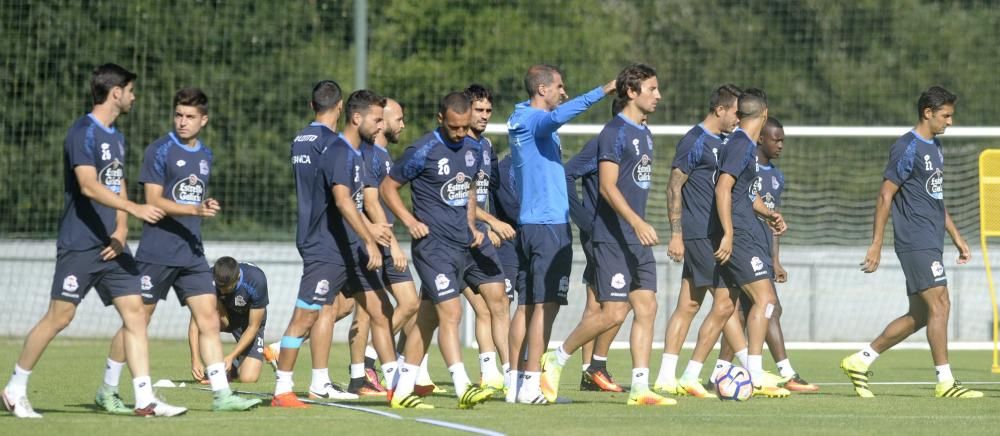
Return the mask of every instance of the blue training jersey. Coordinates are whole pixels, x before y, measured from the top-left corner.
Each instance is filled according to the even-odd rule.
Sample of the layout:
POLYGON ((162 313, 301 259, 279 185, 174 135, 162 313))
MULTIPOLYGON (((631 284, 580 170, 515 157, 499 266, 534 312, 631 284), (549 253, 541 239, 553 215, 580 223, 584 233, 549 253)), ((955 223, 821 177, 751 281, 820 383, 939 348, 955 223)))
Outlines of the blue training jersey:
MULTIPOLYGON (((648 128, 629 119, 620 113, 607 123, 598 137, 597 146, 598 162, 605 161, 616 163, 619 167, 618 176, 616 185, 631 209, 640 217, 644 219, 652 178, 654 151, 652 135, 648 128)), ((593 234, 593 238, 595 242, 637 245, 641 244, 634 231, 633 227, 616 212, 605 198, 598 197, 593 234)))
MULTIPOLYGON (((361 147, 361 151, 365 164, 365 172, 368 178, 366 185, 377 188, 388 174, 391 170, 393 164, 392 159, 387 149, 381 146, 364 142, 361 147)), ((394 224, 395 217, 380 197, 379 199, 380 203, 384 212, 387 223, 394 224)))
POLYGON ((516 228, 520 209, 520 202, 519 193, 517 189, 512 162, 512 157, 508 155, 499 161, 494 160, 491 166, 493 174, 492 179, 497 182, 491 184, 491 201, 494 208, 493 213, 496 218, 516 228))
POLYGON ((579 153, 567 161, 565 165, 567 188, 571 218, 580 230, 580 241, 586 241, 591 238, 596 211, 596 206, 599 196, 598 163, 598 137, 594 137, 585 144, 579 153), (577 195, 576 184, 577 179, 581 179, 583 195, 582 199, 577 195))
MULTIPOLYGON (((167 200, 184 205, 199 205, 207 198, 207 191, 213 159, 212 151, 198 140, 194 146, 183 144, 173 131, 147 146, 140 173, 139 183, 159 185, 163 188, 162 195, 167 200)), ((204 251, 201 232, 202 217, 192 216, 166 216, 155 224, 145 223, 136 256, 137 260, 148 263, 175 266, 188 266, 204 259, 204 251)))
MULTIPOLYGON (((765 165, 758 165, 757 170, 757 179, 752 187, 754 194, 760 196, 765 206, 771 211, 777 210, 781 204, 781 196, 784 190, 784 174, 772 163, 765 165)), ((755 237, 760 239, 762 243, 761 248, 765 249, 765 254, 771 257, 773 246, 773 232, 771 228, 764 219, 758 216, 757 219, 758 223, 757 230, 755 237)))
MULTIPOLYGON (((730 175, 736 179, 732 189, 731 202, 732 200, 731 212, 734 235, 741 233, 753 238, 754 227, 758 225, 753 209, 752 200, 754 183, 757 179, 757 144, 741 129, 736 129, 726 140, 719 154, 719 175, 725 173, 730 175)), ((716 207, 712 215, 712 222, 711 233, 721 236, 722 230, 716 207)))
POLYGON ((300 249, 304 261, 320 261, 341 265, 352 265, 356 262, 353 249, 359 242, 359 236, 344 218, 333 197, 333 188, 337 185, 343 185, 349 189, 354 207, 359 211, 363 209, 364 165, 360 151, 349 144, 344 137, 340 136, 320 155, 317 165, 309 222, 304 244, 300 249))
POLYGON ((338 134, 322 123, 314 122, 298 133, 291 144, 290 151, 292 170, 295 181, 297 201, 297 212, 296 245, 302 256, 309 229, 309 222, 312 211, 312 203, 317 194, 313 191, 319 187, 316 183, 316 167, 323 152, 335 141, 339 138, 338 134))
POLYGON ((249 323, 249 309, 264 309, 269 303, 267 279, 263 271, 254 264, 242 261, 239 265, 240 272, 238 281, 232 292, 227 294, 217 293, 219 303, 226 311, 229 321, 228 330, 247 327, 249 323))
POLYGON ((722 147, 722 138, 709 132, 703 125, 699 124, 691 128, 678 143, 672 167, 678 169, 689 177, 682 187, 682 232, 684 240, 703 239, 709 237, 709 228, 715 202, 714 190, 718 167, 718 154, 722 147))
POLYGON ((108 245, 110 241, 110 236, 116 229, 116 210, 100 204, 83 195, 75 171, 76 166, 91 166, 95 168, 98 180, 104 187, 118 195, 125 186, 125 140, 122 134, 113 127, 104 126, 91 113, 76 120, 70 128, 64 141, 63 157, 64 163, 64 211, 60 218, 57 245, 57 250, 80 251, 108 245))
POLYGON ((469 137, 470 141, 477 142, 481 150, 481 165, 479 170, 476 174, 476 179, 475 183, 476 189, 476 197, 477 207, 481 208, 485 211, 492 213, 493 209, 490 197, 490 190, 493 164, 496 159, 496 155, 492 143, 487 137, 483 136, 479 140, 469 137))
POLYGON ((517 104, 507 124, 517 183, 522 201, 519 219, 519 224, 558 224, 567 223, 569 210, 564 171, 561 154, 561 144, 557 129, 606 96, 602 88, 598 87, 587 93, 565 102, 552 111, 547 111, 531 107, 528 101, 517 104))
POLYGON ((894 143, 890 149, 889 158, 883 177, 900 187, 892 200, 892 217, 895 251, 902 252, 929 249, 943 250, 945 214, 945 207, 943 197, 943 155, 940 142, 936 139, 924 139, 911 130, 894 143))
POLYGON ((459 143, 453 143, 444 138, 437 129, 426 134, 407 148, 388 176, 402 184, 409 182, 411 186, 411 197, 415 218, 429 227, 430 237, 466 246, 472 241, 468 221, 468 211, 469 191, 480 168, 481 150, 476 142, 466 139, 459 143))

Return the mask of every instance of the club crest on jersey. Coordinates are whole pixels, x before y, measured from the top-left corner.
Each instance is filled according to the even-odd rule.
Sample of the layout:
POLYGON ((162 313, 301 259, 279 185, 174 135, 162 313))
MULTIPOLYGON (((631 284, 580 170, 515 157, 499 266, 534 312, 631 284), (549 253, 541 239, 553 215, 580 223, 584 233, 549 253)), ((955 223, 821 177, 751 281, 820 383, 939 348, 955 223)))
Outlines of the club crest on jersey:
POLYGON ((483 157, 482 161, 484 166, 490 166, 491 164, 491 158, 489 153, 487 150, 483 150, 483 157))
POLYGON ((174 201, 180 204, 196 205, 201 204, 205 193, 205 183, 195 175, 191 174, 186 178, 179 180, 173 187, 171 191, 174 201))
POLYGON ((246 305, 246 301, 243 295, 237 295, 234 299, 234 305, 238 307, 242 307, 246 305))
POLYGON ((479 203, 486 203, 489 191, 489 187, 490 181, 488 173, 484 170, 480 169, 477 175, 476 186, 476 201, 479 203))
POLYGON ((633 179, 637 186, 643 189, 649 189, 651 180, 652 166, 652 159, 649 155, 643 154, 633 169, 633 179))
POLYGON ((153 285, 151 281, 151 277, 148 275, 143 275, 140 279, 140 286, 142 291, 148 291, 152 289, 153 285))
POLYGON ((467 150, 467 151, 465 155, 465 162, 467 167, 470 167, 475 165, 475 155, 472 150, 467 150))
POLYGON ((754 200, 761 190, 762 184, 761 177, 756 177, 750 185, 748 194, 750 199, 754 200))
POLYGON ((329 293, 329 280, 320 280, 317 284, 315 290, 315 294, 318 296, 323 296, 329 293))
POLYGON ((762 270, 764 266, 764 264, 760 258, 756 256, 754 256, 751 260, 751 265, 754 271, 757 272, 762 270))
POLYGON ((780 187, 780 182, 777 177, 772 175, 771 177, 771 181, 772 189, 777 191, 780 187))
POLYGON ((507 278, 505 278, 505 292, 509 294, 511 293, 513 287, 512 284, 511 280, 507 278))
POLYGON ((622 289, 625 285, 625 281, 624 277, 622 273, 617 273, 613 275, 610 284, 615 289, 622 289))
POLYGON ((182 160, 177 160, 176 162, 176 166, 179 167, 183 167, 186 165, 186 161, 182 160))
POLYGON ((773 195, 769 192, 767 192, 762 195, 762 200, 764 204, 769 210, 773 211, 775 208, 775 199, 773 195))
POLYGON ((568 295, 569 285, 569 276, 564 276, 560 278, 558 290, 557 294, 560 298, 564 298, 568 295))
POLYGON ((465 206, 468 202, 468 193, 471 183, 471 178, 466 176, 463 172, 458 172, 455 177, 447 181, 442 185, 440 193, 443 202, 451 206, 456 207, 465 206))
POLYGON ((62 287, 64 291, 72 293, 77 291, 79 287, 77 277, 74 275, 69 275, 64 278, 62 287))
POLYGON ((100 147, 101 149, 101 160, 106 161, 111 159, 110 144, 106 143, 102 143, 100 147))
POLYGON ((115 159, 103 168, 101 170, 98 175, 99 180, 110 190, 116 193, 120 193, 121 189, 121 181, 124 177, 124 167, 118 159, 115 159))
POLYGON ((931 265, 931 271, 934 277, 939 277, 943 276, 944 272, 944 268, 942 264, 938 261, 934 261, 931 265))
POLYGON ((450 281, 446 275, 440 272, 435 279, 435 285, 438 290, 444 290, 450 285, 450 281))
POLYGON ((200 174, 204 175, 208 175, 210 170, 208 161, 206 160, 200 160, 199 164, 200 174))
POLYGON ((928 178, 925 184, 926 192, 933 198, 937 200, 943 200, 943 174, 941 170, 937 169, 928 178))

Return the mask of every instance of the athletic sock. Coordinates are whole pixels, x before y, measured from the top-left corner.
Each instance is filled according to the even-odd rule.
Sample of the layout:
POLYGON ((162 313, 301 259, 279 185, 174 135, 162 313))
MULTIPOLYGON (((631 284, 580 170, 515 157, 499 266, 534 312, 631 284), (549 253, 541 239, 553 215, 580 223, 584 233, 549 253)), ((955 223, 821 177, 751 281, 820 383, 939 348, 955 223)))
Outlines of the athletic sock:
POLYGON ((320 368, 322 369, 313 368, 311 372, 312 376, 311 378, 310 389, 311 391, 322 392, 327 383, 332 383, 329 377, 328 368, 320 368))
POLYGON ((681 380, 688 382, 693 382, 697 380, 700 375, 701 371, 703 367, 703 363, 692 360, 689 360, 686 369, 682 375, 681 380))
POLYGON ((879 357, 879 353, 874 350, 869 344, 861 350, 856 355, 868 366, 872 365, 875 360, 879 357))
POLYGON ((756 380, 758 381, 762 380, 763 372, 762 359, 762 355, 748 355, 748 370, 750 371, 752 380, 756 380))
POLYGON ((741 363, 743 367, 749 369, 750 365, 748 358, 748 348, 744 348, 734 353, 736 357, 741 363))
POLYGON ((648 383, 649 375, 649 368, 633 368, 632 375, 631 392, 640 392, 645 391, 649 389, 648 383))
POLYGON ((7 392, 16 398, 18 398, 26 396, 26 389, 29 377, 32 371, 23 369, 19 366, 15 364, 15 369, 6 387, 7 392))
POLYGON ((571 354, 567 353, 563 348, 561 344, 555 351, 556 361, 557 359, 557 364, 561 367, 563 367, 571 357, 571 354))
POLYGON ((589 367, 595 370, 606 369, 607 361, 607 356, 601 356, 594 354, 591 361, 589 367))
POLYGON ((376 351, 373 347, 369 345, 370 346, 366 346, 364 363, 365 367, 370 368, 375 368, 376 361, 378 360, 378 356, 376 351))
POLYGON ((676 379, 676 367, 678 362, 679 356, 675 354, 663 353, 662 358, 661 367, 656 380, 656 385, 663 385, 676 379))
POLYGON ((125 363, 123 362, 118 362, 108 358, 104 375, 104 384, 117 390, 120 380, 120 376, 125 363))
POLYGON ((393 389, 397 382, 398 375, 397 368, 398 370, 398 365, 396 361, 393 361, 385 363, 381 366, 383 376, 385 383, 387 389, 393 389))
POLYGON ((522 394, 526 397, 535 397, 541 394, 540 391, 540 380, 541 372, 531 371, 524 371, 522 374, 521 386, 519 390, 519 398, 522 394))
POLYGON ((211 388, 213 392, 218 392, 229 388, 229 384, 226 372, 225 363, 223 362, 218 362, 206 366, 206 370, 210 383, 211 388))
POLYGON ((448 367, 448 369, 451 374, 456 392, 456 394, 460 399, 470 384, 471 382, 461 361, 448 367))
POLYGON ((361 378, 365 377, 365 363, 350 363, 350 378, 354 379, 361 378))
POLYGON ((775 364, 778 368, 780 376, 785 378, 789 378, 797 374, 790 363, 789 359, 785 359, 775 364))
POLYGON ((496 352, 479 353, 479 360, 482 379, 493 378, 500 376, 495 363, 496 357, 496 352))
POLYGON ((398 372, 398 379, 393 393, 394 398, 405 398, 413 392, 417 377, 420 371, 419 365, 413 365, 404 363, 398 372))
POLYGON ((720 359, 718 359, 713 370, 711 377, 711 382, 714 383, 728 368, 732 366, 731 362, 720 359))
POLYGON ((418 384, 423 385, 434 385, 433 380, 430 378, 428 370, 428 356, 429 355, 425 354, 421 362, 420 367, 420 371, 418 375, 418 384))
POLYGON ((153 393, 151 379, 149 376, 144 376, 140 377, 133 378, 133 384, 135 396, 136 408, 139 409, 144 408, 152 403, 156 402, 156 399, 153 393))
POLYGON ((278 395, 286 393, 291 392, 293 388, 293 378, 292 380, 293 372, 289 371, 276 370, 276 381, 274 394, 277 396, 278 395))
POLYGON ((950 364, 941 365, 935 366, 937 377, 939 383, 943 382, 952 381, 954 380, 950 366, 950 364))

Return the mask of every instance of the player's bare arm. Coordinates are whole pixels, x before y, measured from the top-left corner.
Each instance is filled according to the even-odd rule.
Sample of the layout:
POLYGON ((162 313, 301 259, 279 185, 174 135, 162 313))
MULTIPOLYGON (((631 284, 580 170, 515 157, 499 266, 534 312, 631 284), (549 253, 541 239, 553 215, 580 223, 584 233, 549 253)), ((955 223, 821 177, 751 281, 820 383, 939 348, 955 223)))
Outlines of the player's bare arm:
POLYGON ((259 329, 265 318, 266 309, 262 308, 250 308, 248 316, 249 320, 246 328, 239 340, 232 349, 232 351, 225 355, 224 360, 227 371, 231 369, 233 361, 241 355, 246 350, 251 346, 256 339, 259 329))
POLYGON ((861 270, 867 273, 872 273, 876 271, 880 263, 882 245, 885 227, 889 218, 891 201, 899 189, 899 186, 888 180, 884 180, 881 186, 876 201, 875 213, 873 225, 873 229, 872 242, 861 265, 861 270))
POLYGON ((765 220, 771 228, 775 235, 782 235, 787 229, 787 225, 784 221, 782 215, 776 211, 770 210, 763 202, 761 197, 757 196, 753 202, 753 209, 756 214, 765 220))
POLYGON ((633 227, 635 233, 641 244, 645 246, 652 246, 658 244, 658 239, 655 229, 633 211, 617 186, 619 167, 617 163, 609 161, 601 161, 598 168, 599 176, 599 188, 601 196, 607 201, 614 211, 633 227))
POLYGON ((779 257, 780 236, 777 234, 772 234, 772 251, 773 267, 775 275, 775 283, 783 283, 787 282, 787 273, 781 264, 779 257))
POLYGON ((474 201, 476 193, 476 187, 474 183, 470 183, 468 195, 469 200, 466 205, 467 209, 467 220, 472 238, 470 245, 473 248, 480 246, 483 242, 484 234, 476 227, 476 222, 478 207, 477 203, 474 201))
POLYGON ((410 234, 413 239, 420 239, 425 237, 429 234, 429 230, 428 226, 417 219, 404 204, 398 192, 402 185, 394 179, 387 177, 382 182, 379 188, 380 194, 386 204, 393 213, 407 228, 410 234))
POLYGON ((344 185, 336 184, 331 189, 333 198, 336 206, 345 220, 358 235, 364 243, 369 257, 367 268, 370 270, 376 270, 382 266, 382 257, 375 238, 369 231, 364 218, 357 209, 355 201, 350 192, 350 188, 344 185))
POLYGON ((124 211, 146 222, 155 223, 164 217, 164 211, 160 208, 150 204, 139 204, 132 202, 117 195, 100 183, 97 176, 96 168, 88 165, 79 165, 74 168, 74 172, 83 195, 92 200, 104 206, 124 211))
POLYGON ((682 225, 682 189, 688 178, 687 174, 675 167, 671 172, 668 184, 668 213, 671 229, 671 238, 668 247, 668 255, 670 259, 676 262, 682 262, 684 255, 684 251, 682 225))
POLYGON ((365 215, 370 223, 370 231, 376 238, 379 244, 387 247, 391 247, 392 239, 392 227, 387 221, 384 211, 381 206, 381 202, 378 199, 378 190, 376 187, 366 186, 363 191, 363 198, 365 215))
POLYGON ((490 228, 490 231, 494 233, 502 239, 505 240, 512 240, 516 235, 516 233, 512 226, 498 219, 493 215, 480 208, 477 207, 476 212, 476 219, 487 224, 490 228))
MULTIPOLYGON (((110 236, 109 245, 100 252, 101 259, 105 261, 112 260, 122 253, 126 244, 128 231, 127 220, 129 215, 125 211, 116 210, 116 222, 115 229, 110 236)), ((128 202, 127 189, 120 189, 119 196, 124 200, 128 202)), ((122 178, 122 186, 127 186, 127 180, 122 178)))
POLYGON ((967 243, 961 235, 958 229, 947 210, 945 208, 945 229, 951 238, 956 248, 959 252, 959 256, 957 260, 958 265, 968 263, 971 259, 971 252, 967 243))

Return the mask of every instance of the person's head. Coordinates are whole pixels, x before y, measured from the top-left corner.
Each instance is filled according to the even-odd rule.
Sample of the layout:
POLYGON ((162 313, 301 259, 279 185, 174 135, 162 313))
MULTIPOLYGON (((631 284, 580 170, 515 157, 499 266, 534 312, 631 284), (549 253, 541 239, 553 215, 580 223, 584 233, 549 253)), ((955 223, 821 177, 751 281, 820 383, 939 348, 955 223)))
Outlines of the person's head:
POLYGON ((540 99, 549 110, 558 106, 560 102, 568 98, 563 82, 562 74, 555 66, 544 64, 538 64, 529 68, 524 78, 524 85, 530 100, 540 99))
POLYGON ((190 87, 179 90, 173 98, 174 117, 174 132, 181 140, 186 141, 197 138, 201 130, 208 123, 208 97, 201 89, 190 87))
POLYGON ((770 161, 779 157, 783 149, 783 141, 785 136, 782 123, 775 118, 769 116, 760 133, 760 145, 763 155, 770 161))
POLYGON ((468 97, 471 103, 471 108, 472 112, 470 128, 475 134, 478 137, 485 131, 493 112, 493 96, 489 89, 482 85, 478 84, 472 84, 463 91, 468 97))
POLYGON ((919 98, 917 104, 918 116, 921 123, 927 123, 932 134, 937 135, 944 133, 945 129, 952 125, 957 100, 957 96, 940 86, 932 86, 922 93, 919 98))
POLYGON ((617 77, 616 84, 617 99, 625 100, 627 105, 634 105, 643 114, 648 114, 654 112, 658 102, 661 97, 655 70, 650 66, 643 64, 632 64, 621 71, 617 77))
POLYGON ((213 278, 216 289, 219 293, 226 294, 231 293, 235 288, 239 281, 240 271, 238 262, 233 257, 225 256, 217 259, 213 267, 213 278))
POLYGON ((739 96, 737 104, 737 116, 741 124, 756 121, 764 121, 767 117, 767 98, 764 91, 756 88, 751 88, 746 90, 739 96))
POLYGON ((401 133, 405 128, 404 115, 405 111, 402 105, 394 99, 387 98, 383 113, 384 123, 383 135, 388 143, 397 144, 401 133))
POLYGON ((342 108, 342 90, 338 83, 332 80, 322 80, 313 87, 310 105, 313 110, 316 114, 321 114, 342 108))
POLYGON ((732 84, 725 84, 716 88, 710 95, 709 108, 709 115, 715 117, 718 121, 722 132, 727 134, 732 132, 739 123, 739 119, 737 115, 737 102, 743 90, 732 84))
POLYGON ((116 64, 109 63, 97 67, 92 74, 90 86, 94 105, 112 105, 121 113, 129 112, 135 100, 134 85, 137 75, 116 64))
POLYGON ((438 121, 443 135, 451 142, 457 143, 463 140, 468 134, 472 116, 471 103, 469 98, 464 92, 451 92, 441 99, 439 104, 438 121))
POLYGON ((361 139, 366 142, 374 143, 374 138, 384 127, 384 107, 386 104, 386 99, 369 90, 359 90, 352 93, 348 98, 346 105, 346 120, 345 133, 349 127, 351 130, 356 129, 361 139))
POLYGON ((612 103, 611 109, 611 113, 612 117, 617 116, 624 108, 627 104, 629 100, 624 100, 619 98, 615 98, 612 103))

